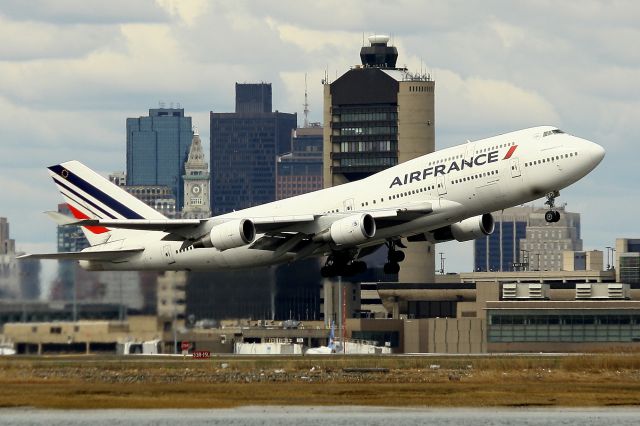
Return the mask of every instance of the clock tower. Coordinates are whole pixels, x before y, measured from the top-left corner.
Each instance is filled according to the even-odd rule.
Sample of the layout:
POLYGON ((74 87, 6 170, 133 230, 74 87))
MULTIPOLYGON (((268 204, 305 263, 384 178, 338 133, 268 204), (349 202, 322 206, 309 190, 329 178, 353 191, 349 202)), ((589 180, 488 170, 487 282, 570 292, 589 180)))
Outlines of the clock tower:
POLYGON ((184 205, 182 211, 182 217, 187 219, 194 218, 207 218, 211 216, 210 203, 210 182, 208 165, 205 161, 201 140, 198 131, 195 129, 185 167, 184 182, 184 205))

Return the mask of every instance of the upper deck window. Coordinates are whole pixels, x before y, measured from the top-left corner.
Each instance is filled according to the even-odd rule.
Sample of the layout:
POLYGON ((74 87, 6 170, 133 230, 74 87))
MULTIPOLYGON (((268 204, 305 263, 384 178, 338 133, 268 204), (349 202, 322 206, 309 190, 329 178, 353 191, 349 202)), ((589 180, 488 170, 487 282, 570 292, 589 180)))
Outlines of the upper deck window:
POLYGON ((565 132, 559 129, 555 129, 547 131, 546 130, 543 134, 543 137, 549 136, 555 134, 561 134, 565 133, 565 132))

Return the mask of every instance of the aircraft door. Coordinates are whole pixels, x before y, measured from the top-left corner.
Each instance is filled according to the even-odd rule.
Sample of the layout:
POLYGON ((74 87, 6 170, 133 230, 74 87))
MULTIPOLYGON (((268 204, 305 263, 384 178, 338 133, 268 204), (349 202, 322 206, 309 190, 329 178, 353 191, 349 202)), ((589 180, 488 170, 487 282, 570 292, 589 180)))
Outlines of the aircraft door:
POLYGON ((510 166, 511 174, 512 178, 520 177, 521 176, 521 172, 518 158, 511 158, 510 161, 510 166))
POLYGON ((436 179, 436 185, 438 193, 439 196, 443 196, 447 193, 444 176, 438 176, 436 179))
POLYGON ((172 250, 170 245, 164 245, 162 249, 162 255, 168 265, 175 263, 175 260, 173 256, 172 250))
POLYGON ((352 199, 347 199, 343 201, 343 206, 344 212, 349 212, 354 211, 354 199, 350 198, 352 199))
POLYGON ((473 158, 475 154, 475 144, 476 143, 467 141, 466 147, 465 158, 468 161, 472 161, 473 158))

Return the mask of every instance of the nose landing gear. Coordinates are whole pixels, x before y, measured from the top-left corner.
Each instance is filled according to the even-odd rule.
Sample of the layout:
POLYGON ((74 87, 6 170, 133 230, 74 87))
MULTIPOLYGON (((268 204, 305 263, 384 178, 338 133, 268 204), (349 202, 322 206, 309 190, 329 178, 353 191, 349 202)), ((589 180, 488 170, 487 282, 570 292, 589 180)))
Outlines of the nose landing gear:
POLYGON ((555 206, 555 198, 560 195, 560 191, 553 191, 546 194, 547 202, 546 200, 545 205, 548 205, 550 210, 545 213, 545 218, 546 222, 551 223, 557 223, 560 219, 560 214, 558 210, 554 210, 555 206))

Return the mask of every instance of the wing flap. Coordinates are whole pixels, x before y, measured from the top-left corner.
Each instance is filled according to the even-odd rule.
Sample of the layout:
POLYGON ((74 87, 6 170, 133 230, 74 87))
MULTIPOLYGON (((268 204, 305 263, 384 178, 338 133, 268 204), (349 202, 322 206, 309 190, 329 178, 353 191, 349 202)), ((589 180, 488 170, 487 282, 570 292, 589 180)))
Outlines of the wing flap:
POLYGON ((260 233, 268 233, 301 224, 314 222, 317 216, 309 214, 311 215, 281 216, 280 216, 250 218, 254 224, 257 232, 260 233))

